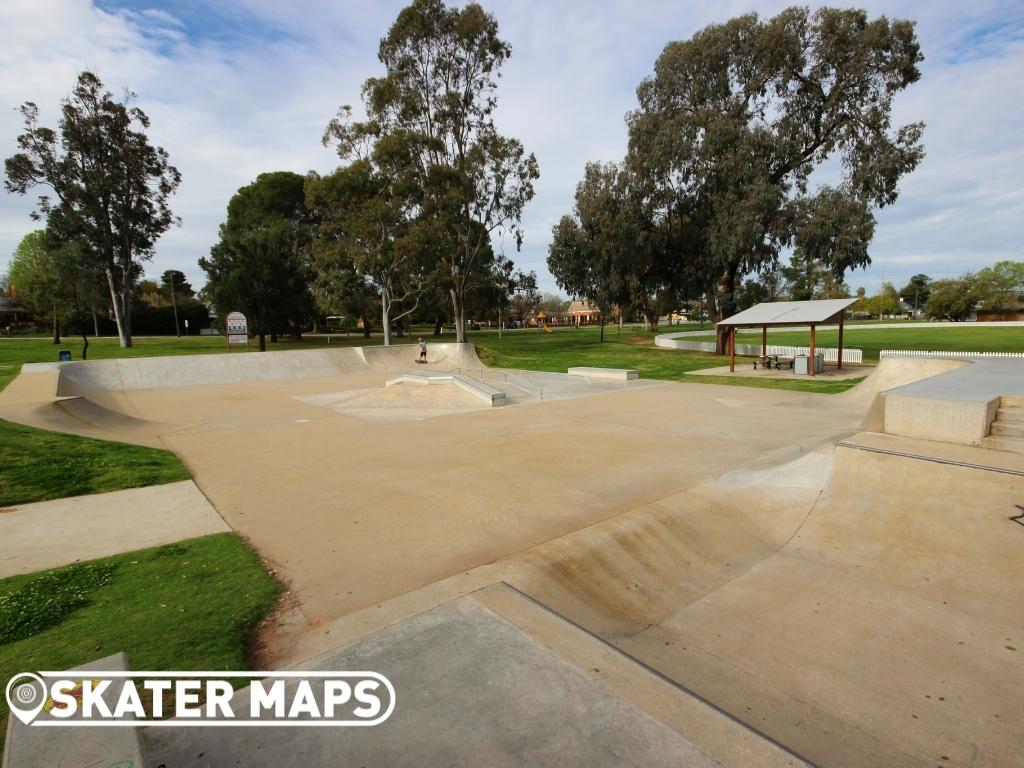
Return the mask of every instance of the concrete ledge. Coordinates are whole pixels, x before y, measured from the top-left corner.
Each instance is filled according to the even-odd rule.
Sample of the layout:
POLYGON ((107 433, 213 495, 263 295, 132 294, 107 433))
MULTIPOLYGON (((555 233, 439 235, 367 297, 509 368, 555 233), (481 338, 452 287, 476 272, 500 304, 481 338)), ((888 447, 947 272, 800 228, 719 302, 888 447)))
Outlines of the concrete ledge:
POLYGON ((568 369, 568 375, 625 381, 638 379, 639 375, 638 371, 630 369, 621 369, 590 367, 573 367, 568 369))
POLYGON ((966 400, 936 399, 898 394, 897 392, 883 394, 884 402, 884 431, 889 434, 970 445, 979 445, 988 434, 1000 399, 982 400, 966 400))
POLYGON ((460 374, 431 372, 408 372, 386 381, 386 386, 407 383, 422 385, 443 384, 452 384, 491 406, 503 406, 506 401, 505 393, 481 381, 460 374))

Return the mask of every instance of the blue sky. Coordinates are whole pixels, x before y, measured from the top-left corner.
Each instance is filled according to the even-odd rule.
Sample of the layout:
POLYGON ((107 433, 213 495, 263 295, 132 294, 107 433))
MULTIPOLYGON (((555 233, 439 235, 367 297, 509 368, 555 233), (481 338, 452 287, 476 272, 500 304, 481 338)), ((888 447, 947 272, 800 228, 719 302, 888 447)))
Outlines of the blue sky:
MULTIPOLYGON (((0 31, 0 153, 12 155, 20 125, 13 107, 28 99, 41 105, 44 123, 55 123, 58 104, 81 69, 93 68, 114 91, 129 85, 152 120, 151 137, 166 148, 185 179, 172 205, 184 223, 163 236, 148 274, 179 267, 199 286, 203 276, 196 263, 213 245, 229 196, 264 170, 329 171, 337 164, 335 155, 319 143, 324 127, 341 104, 358 105, 361 82, 380 71, 375 48, 403 3, 379 2, 245 0, 150 2, 143 0, 5 0, 5 22, 0 31)), ((850 286, 876 291, 883 278, 901 285, 917 271, 944 278, 1007 258, 1024 259, 1019 230, 1024 218, 1024 99, 1020 98, 1024 66, 1024 3, 1003 1, 957 2, 858 2, 872 13, 916 20, 925 57, 922 80, 897 98, 895 123, 926 120, 926 160, 904 183, 897 205, 879 212, 872 268, 847 275, 850 286)), ((686 38, 707 24, 751 11, 771 16, 788 3, 706 2, 487 0, 514 52, 501 77, 498 123, 502 131, 520 138, 538 157, 542 174, 525 216, 526 242, 518 255, 510 242, 503 247, 525 269, 537 269, 544 289, 557 290, 543 265, 552 225, 571 208, 573 191, 586 161, 621 159, 627 141, 623 115, 635 105, 635 89, 667 41, 686 38)), ((0 272, 20 238, 35 226, 28 217, 31 201, 0 193, 0 272)))

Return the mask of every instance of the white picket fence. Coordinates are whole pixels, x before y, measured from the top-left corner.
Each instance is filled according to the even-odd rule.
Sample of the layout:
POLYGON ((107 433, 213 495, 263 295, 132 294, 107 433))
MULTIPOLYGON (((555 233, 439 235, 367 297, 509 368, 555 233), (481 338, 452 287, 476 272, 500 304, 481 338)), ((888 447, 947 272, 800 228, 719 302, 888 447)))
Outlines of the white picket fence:
MULTIPOLYGON (((715 342, 697 341, 690 341, 680 337, 676 334, 666 334, 655 338, 655 345, 662 347, 715 353, 716 347, 715 342)), ((772 345, 767 345, 767 354, 791 358, 797 355, 809 355, 809 347, 803 347, 772 345)), ((758 357, 761 353, 761 345, 736 343, 735 350, 737 355, 758 357)), ((863 353, 861 349, 843 347, 843 361, 853 364, 863 363, 863 353)), ((825 361, 829 363, 838 363, 838 349, 830 347, 816 347, 816 352, 824 355, 825 361)))
MULTIPOLYGON (((810 347, 803 347, 767 345, 767 354, 791 358, 801 355, 810 355, 810 347)), ((843 362, 858 363, 863 363, 863 354, 861 349, 843 347, 843 362)), ((838 348, 826 347, 815 347, 815 353, 824 355, 825 363, 838 363, 838 348)), ((743 354, 757 356, 761 355, 761 345, 744 345, 736 344, 736 350, 739 354, 741 346, 747 349, 743 354)))
POLYGON ((880 350, 880 358, 893 357, 970 359, 977 358, 1024 358, 1024 352, 982 352, 948 351, 900 350, 880 350))

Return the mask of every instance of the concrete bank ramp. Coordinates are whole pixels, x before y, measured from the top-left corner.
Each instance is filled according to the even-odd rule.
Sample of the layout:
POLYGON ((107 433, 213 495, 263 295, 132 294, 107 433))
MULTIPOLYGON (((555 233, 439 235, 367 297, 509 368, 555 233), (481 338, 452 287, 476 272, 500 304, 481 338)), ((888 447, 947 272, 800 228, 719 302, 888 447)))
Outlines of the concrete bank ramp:
MULTIPOLYGON (((1009 519, 1024 505, 1024 467, 986 469, 839 446, 831 458, 831 474, 821 472, 826 457, 802 458, 774 472, 737 473, 536 548, 527 555, 530 567, 512 579, 514 585, 558 615, 585 628, 812 763, 825 766, 1021 765, 1019 746, 1024 742, 1020 692, 1024 689, 1024 557, 1024 527, 1009 519), (820 492, 813 488, 825 476, 828 482, 820 492)), ((982 449, 961 448, 977 463, 988 453, 982 449)))

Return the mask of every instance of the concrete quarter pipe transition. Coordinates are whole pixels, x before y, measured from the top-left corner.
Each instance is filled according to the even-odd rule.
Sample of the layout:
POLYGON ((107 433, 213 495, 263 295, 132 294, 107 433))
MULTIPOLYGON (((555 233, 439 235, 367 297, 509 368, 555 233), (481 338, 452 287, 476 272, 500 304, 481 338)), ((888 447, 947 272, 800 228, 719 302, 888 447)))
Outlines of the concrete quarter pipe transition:
POLYGON ((471 347, 431 344, 428 367, 414 366, 412 347, 109 361, 30 367, 0 397, 0 417, 51 428, 169 447, 188 463, 198 484, 230 526, 248 538, 289 584, 293 597, 263 639, 274 665, 378 669, 394 681, 400 704, 386 725, 356 733, 227 729, 152 729, 141 734, 148 765, 287 765, 297 757, 356 765, 621 765, 1024 766, 1024 527, 1011 519, 1024 503, 1024 455, 985 444, 992 422, 1015 423, 1024 381, 1016 360, 990 370, 969 361, 887 359, 855 390, 835 396, 648 381, 613 381, 522 371, 520 384, 481 364, 471 347), (489 408, 454 388, 385 382, 415 369, 465 374, 508 394, 508 406, 489 408))

